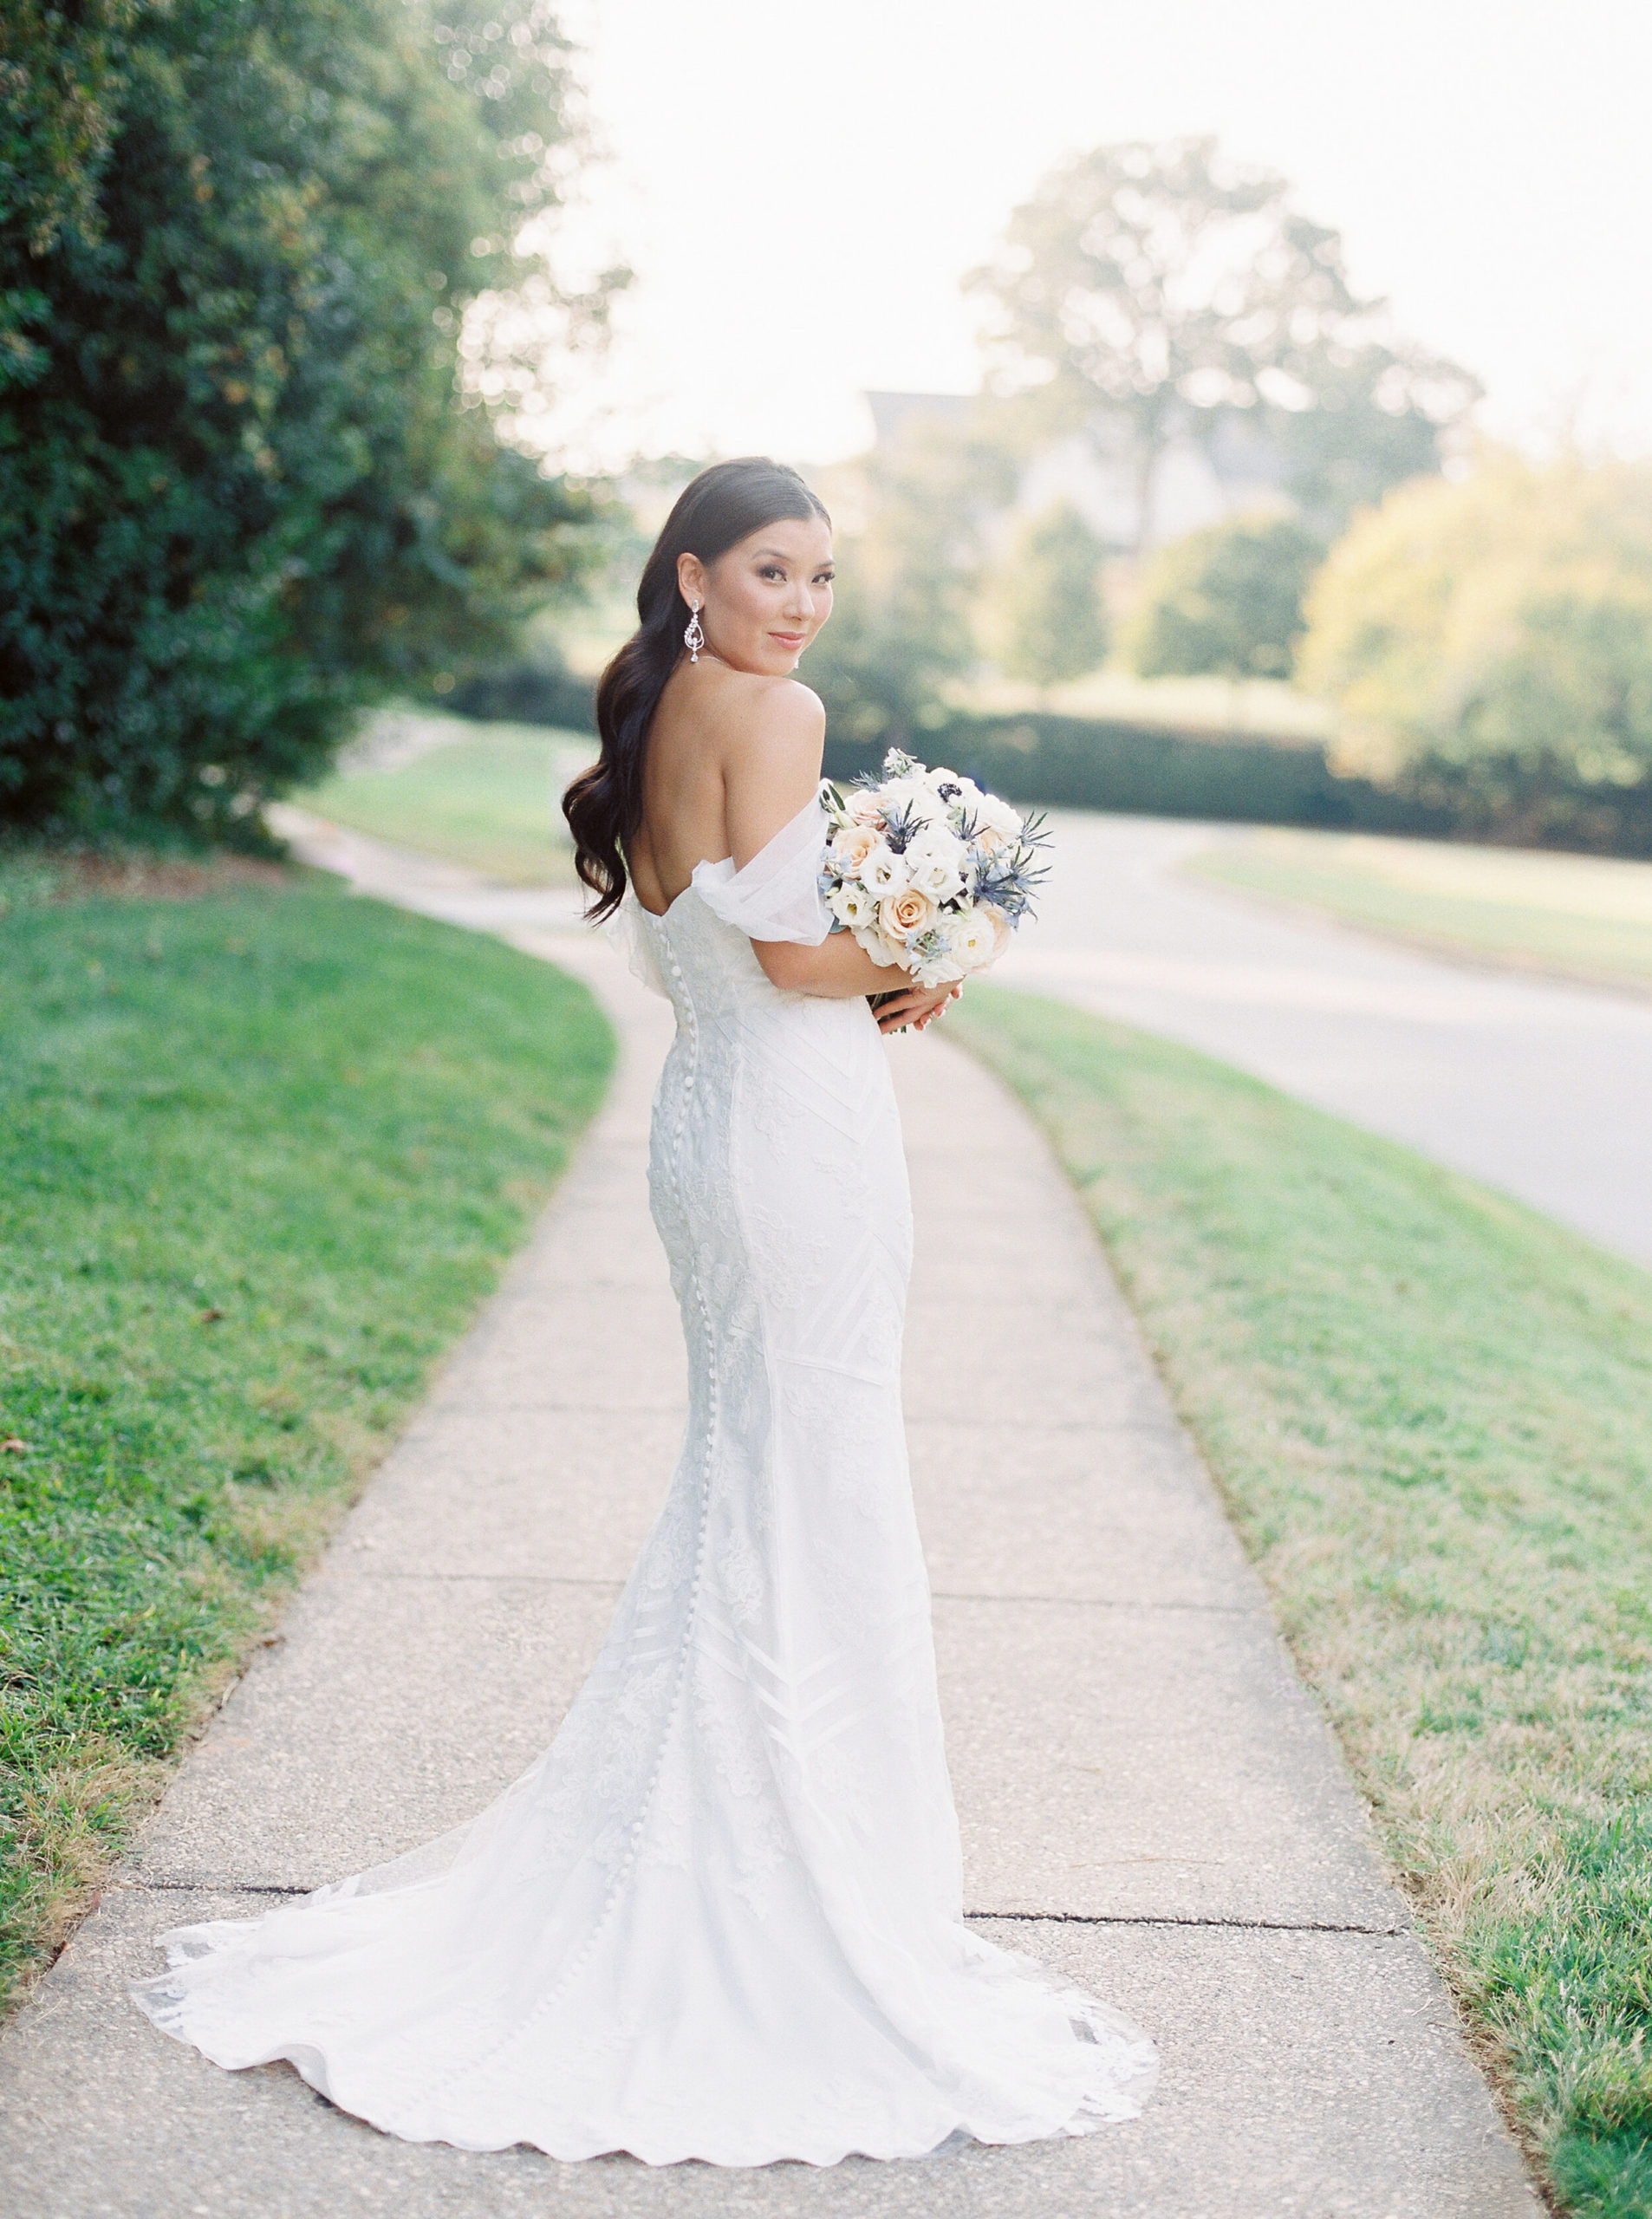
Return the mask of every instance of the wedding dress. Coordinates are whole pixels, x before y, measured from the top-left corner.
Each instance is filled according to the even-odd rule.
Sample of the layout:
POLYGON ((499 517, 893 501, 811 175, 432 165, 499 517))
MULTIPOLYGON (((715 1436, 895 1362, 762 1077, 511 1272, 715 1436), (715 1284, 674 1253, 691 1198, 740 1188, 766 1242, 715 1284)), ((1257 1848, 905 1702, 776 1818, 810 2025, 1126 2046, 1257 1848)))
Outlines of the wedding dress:
POLYGON ((819 942, 829 922, 816 887, 824 823, 813 803, 747 867, 705 862, 662 918, 626 905, 644 966, 674 1005, 678 1030, 654 1096, 649 1188, 688 1340, 690 1410, 681 1461, 595 1668, 548 1753, 474 1822, 428 1848, 250 1922, 211 1922, 166 1936, 170 1970, 133 1991, 156 2025, 231 2069, 284 2058, 332 2102, 399 2137, 485 2151, 526 2142, 561 2159, 624 2151, 656 2165, 694 2157, 727 2165, 922 2155, 957 2135, 1001 2144, 1083 2131, 1137 2113, 1154 2077, 1153 2047, 1114 2011, 963 1924, 959 1842, 938 1711, 927 1585, 911 1505, 897 1377, 911 1235, 906 1170, 884 1041, 866 1004, 777 991, 758 965, 751 938, 819 942))

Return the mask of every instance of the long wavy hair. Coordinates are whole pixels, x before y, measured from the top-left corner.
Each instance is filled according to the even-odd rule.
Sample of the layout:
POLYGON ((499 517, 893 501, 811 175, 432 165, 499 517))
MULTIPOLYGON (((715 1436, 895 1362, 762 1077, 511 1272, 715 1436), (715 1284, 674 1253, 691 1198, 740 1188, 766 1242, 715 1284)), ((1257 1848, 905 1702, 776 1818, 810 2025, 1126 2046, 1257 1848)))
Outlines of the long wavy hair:
POLYGON ((577 874, 595 898, 586 916, 598 922, 616 908, 628 883, 626 849, 641 821, 644 766, 649 729, 664 687, 685 650, 683 635, 692 614, 677 585, 679 556, 690 552, 708 566, 750 534, 782 519, 831 522, 824 506, 794 470, 764 457, 747 457, 713 465, 694 478, 674 504, 643 569, 637 593, 640 627, 607 666, 598 684, 595 707, 601 748, 599 760, 569 783, 562 804, 574 839, 577 874))

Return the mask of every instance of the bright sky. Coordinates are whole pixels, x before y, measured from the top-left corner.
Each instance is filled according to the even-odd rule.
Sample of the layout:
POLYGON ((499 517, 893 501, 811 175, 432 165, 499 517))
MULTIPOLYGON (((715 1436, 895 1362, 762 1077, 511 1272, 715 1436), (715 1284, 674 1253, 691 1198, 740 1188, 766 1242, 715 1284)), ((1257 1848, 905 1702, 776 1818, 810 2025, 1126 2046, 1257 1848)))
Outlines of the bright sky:
POLYGON ((579 405, 586 446, 610 462, 634 452, 774 451, 797 460, 829 461, 868 442, 862 387, 972 390, 979 381, 972 310, 958 285, 1044 172, 1065 155, 1108 140, 1214 132, 1230 152, 1284 171, 1306 212, 1342 230, 1356 286, 1389 296, 1406 329, 1478 372, 1489 387, 1488 423, 1515 436, 1537 436, 1580 402, 1587 433, 1652 450, 1652 8, 1643 0, 837 0, 815 6, 743 0, 569 0, 597 130, 612 159, 589 179, 580 226, 593 246, 612 241, 639 274, 607 370, 579 405))

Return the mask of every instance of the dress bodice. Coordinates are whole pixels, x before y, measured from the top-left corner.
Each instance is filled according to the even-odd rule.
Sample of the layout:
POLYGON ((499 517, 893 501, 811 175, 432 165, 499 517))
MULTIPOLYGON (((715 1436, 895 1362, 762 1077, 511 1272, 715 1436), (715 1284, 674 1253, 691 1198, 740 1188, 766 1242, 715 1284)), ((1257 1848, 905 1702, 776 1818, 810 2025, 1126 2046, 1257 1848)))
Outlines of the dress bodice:
MULTIPOLYGON (((636 924, 658 990, 672 1000, 680 1026, 689 1021, 705 1023, 742 1008, 801 1001, 806 998, 776 988, 762 968, 750 935, 706 903, 697 878, 660 916, 637 907, 636 924)), ((732 875, 731 863, 725 863, 707 868, 732 875)))
POLYGON ((615 921, 616 934, 625 945, 632 968, 645 984, 672 1000, 680 1027, 689 1022, 703 1024, 738 1009, 803 1007, 816 999, 777 988, 764 973, 751 943, 758 940, 818 946, 833 925, 819 888, 827 836, 826 819, 813 799, 749 862, 737 871, 732 856, 697 864, 689 884, 660 915, 647 910, 628 894, 615 921))

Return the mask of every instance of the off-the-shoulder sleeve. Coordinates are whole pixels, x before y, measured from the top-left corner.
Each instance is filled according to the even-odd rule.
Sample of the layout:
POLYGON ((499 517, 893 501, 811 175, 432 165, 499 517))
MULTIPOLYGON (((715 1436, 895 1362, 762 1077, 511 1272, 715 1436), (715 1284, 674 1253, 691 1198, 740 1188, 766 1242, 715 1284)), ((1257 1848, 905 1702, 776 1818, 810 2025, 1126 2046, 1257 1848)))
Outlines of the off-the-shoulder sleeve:
POLYGON ((816 799, 813 799, 747 863, 736 872, 730 859, 697 866, 692 881, 700 897, 715 914, 754 940, 816 946, 828 938, 833 921, 822 895, 819 881, 828 836, 827 820, 816 799))
POLYGON ((634 895, 628 892, 602 929, 612 947, 624 958, 633 975, 649 990, 668 999, 668 990, 660 967, 655 943, 634 895))

